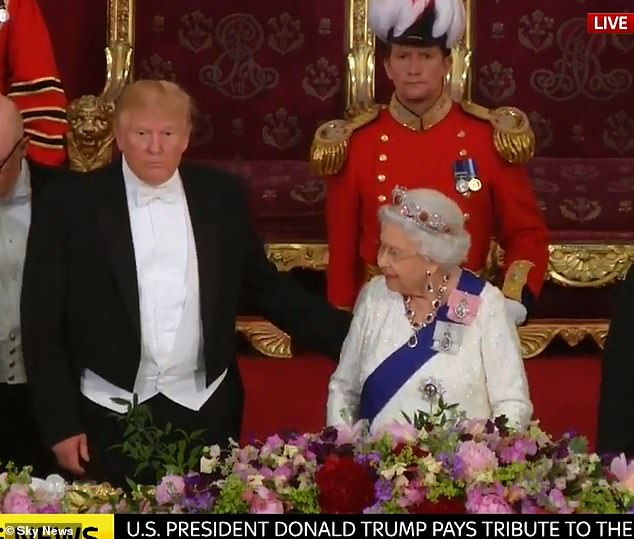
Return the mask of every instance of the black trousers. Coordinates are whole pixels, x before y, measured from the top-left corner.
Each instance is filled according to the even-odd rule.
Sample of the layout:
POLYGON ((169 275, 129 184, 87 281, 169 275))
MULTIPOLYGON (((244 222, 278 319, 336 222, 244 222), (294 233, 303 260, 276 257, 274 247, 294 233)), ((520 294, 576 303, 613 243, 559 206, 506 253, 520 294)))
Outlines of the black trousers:
POLYGON ((10 460, 18 467, 29 465, 33 466, 32 476, 45 478, 48 474, 58 472, 55 459, 51 449, 44 446, 37 427, 37 422, 31 407, 31 390, 28 384, 12 384, 0 383, 0 469, 4 468, 10 460))
MULTIPOLYGON (((164 430, 167 423, 171 423, 172 429, 181 429, 188 433, 198 430, 204 430, 200 444, 227 446, 230 437, 239 441, 243 410, 244 394, 237 364, 230 368, 224 381, 199 411, 194 411, 174 402, 160 394, 143 403, 150 406, 154 425, 164 430)), ((82 397, 80 407, 82 420, 88 439, 90 462, 86 463, 87 479, 110 482, 113 486, 127 486, 126 477, 143 484, 154 484, 156 477, 148 471, 137 473, 134 461, 122 455, 114 446, 123 442, 127 422, 118 420, 119 415, 82 397)))

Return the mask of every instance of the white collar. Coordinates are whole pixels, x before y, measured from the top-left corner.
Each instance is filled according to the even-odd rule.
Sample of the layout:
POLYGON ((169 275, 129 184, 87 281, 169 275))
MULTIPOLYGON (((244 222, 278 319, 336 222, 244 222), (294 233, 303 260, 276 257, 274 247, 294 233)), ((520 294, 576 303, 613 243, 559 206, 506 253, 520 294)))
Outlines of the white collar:
POLYGON ((167 181, 157 186, 153 186, 140 179, 131 169, 124 155, 122 155, 122 169, 127 195, 134 197, 136 196, 136 191, 142 186, 150 188, 171 188, 174 184, 178 185, 178 191, 182 193, 182 184, 180 174, 177 168, 167 181))

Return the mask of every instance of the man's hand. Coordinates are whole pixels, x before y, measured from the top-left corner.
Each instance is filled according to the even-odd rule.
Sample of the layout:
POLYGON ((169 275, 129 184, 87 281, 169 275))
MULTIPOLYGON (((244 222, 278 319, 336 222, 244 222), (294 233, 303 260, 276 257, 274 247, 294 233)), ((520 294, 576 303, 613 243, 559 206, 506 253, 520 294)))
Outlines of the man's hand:
POLYGON ((510 320, 516 325, 519 326, 525 322, 527 314, 527 310, 525 306, 521 303, 517 301, 506 298, 506 310, 510 320))
POLYGON ((88 451, 87 438, 86 434, 82 433, 63 440, 54 445, 52 449, 60 466, 69 471, 77 475, 84 475, 85 471, 81 464, 81 459, 87 462, 90 460, 88 451))

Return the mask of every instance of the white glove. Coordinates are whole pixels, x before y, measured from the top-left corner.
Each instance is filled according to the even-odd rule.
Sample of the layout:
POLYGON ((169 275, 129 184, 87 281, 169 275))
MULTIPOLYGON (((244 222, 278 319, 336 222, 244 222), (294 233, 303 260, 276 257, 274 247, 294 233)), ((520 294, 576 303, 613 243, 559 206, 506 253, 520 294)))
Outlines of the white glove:
POLYGON ((523 304, 517 301, 505 297, 505 303, 507 315, 510 321, 519 326, 525 322, 527 314, 527 310, 523 304))

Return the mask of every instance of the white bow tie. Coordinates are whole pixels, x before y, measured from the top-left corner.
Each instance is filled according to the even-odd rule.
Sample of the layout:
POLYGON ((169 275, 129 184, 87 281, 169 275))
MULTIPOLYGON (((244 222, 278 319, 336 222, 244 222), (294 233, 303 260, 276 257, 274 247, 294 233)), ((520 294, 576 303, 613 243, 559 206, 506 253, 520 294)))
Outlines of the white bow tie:
POLYGON ((176 183, 172 183, 165 186, 154 187, 147 185, 139 185, 136 192, 136 203, 139 207, 148 205, 152 201, 157 199, 169 204, 175 204, 178 200, 178 187, 176 183))

